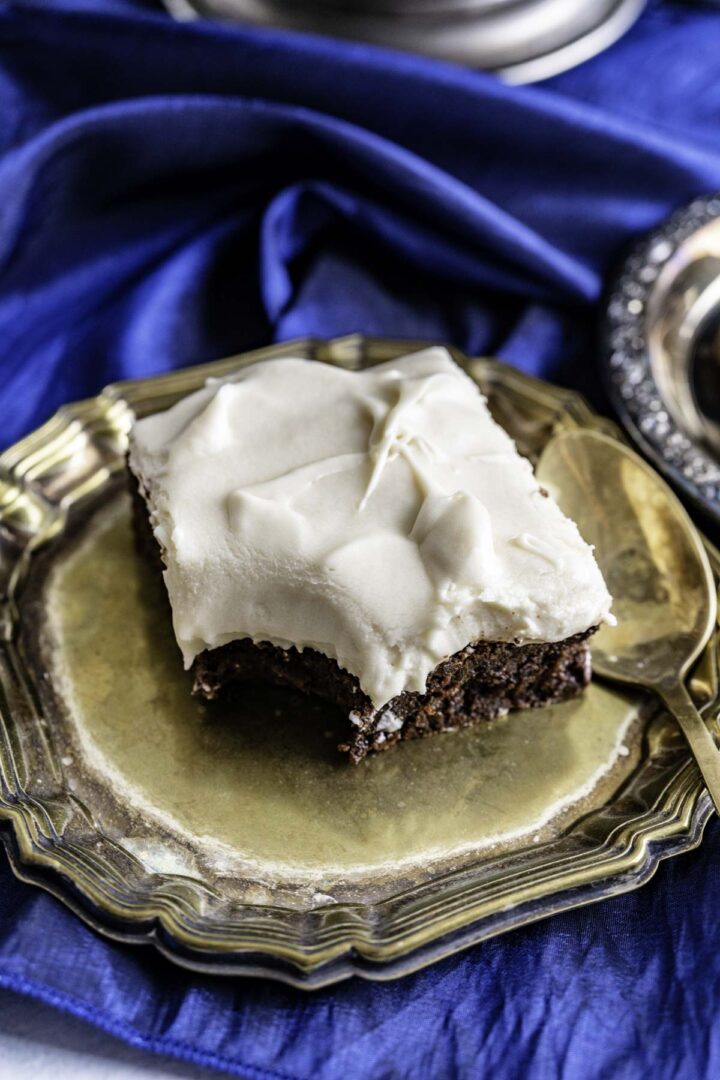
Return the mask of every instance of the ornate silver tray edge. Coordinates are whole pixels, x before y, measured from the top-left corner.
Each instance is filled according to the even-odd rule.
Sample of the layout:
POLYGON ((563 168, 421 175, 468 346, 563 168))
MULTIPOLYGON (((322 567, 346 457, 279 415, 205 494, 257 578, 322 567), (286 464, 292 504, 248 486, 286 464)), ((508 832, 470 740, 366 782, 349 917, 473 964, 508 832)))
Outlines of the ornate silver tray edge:
MULTIPOLYGON (((278 909, 276 927, 268 926, 268 909, 247 908, 241 934, 214 941, 197 928, 199 889, 189 880, 170 876, 145 894, 133 894, 99 856, 94 862, 62 840, 67 821, 75 814, 91 815, 62 784, 62 775, 47 743, 36 748, 57 783, 56 788, 43 803, 26 793, 27 766, 15 731, 16 717, 26 720, 38 707, 14 644, 15 596, 32 555, 59 530, 76 507, 91 500, 122 466, 123 441, 131 422, 131 406, 159 409, 206 377, 238 367, 236 358, 154 379, 150 395, 146 383, 116 384, 92 401, 69 406, 32 435, 0 456, 0 586, 4 595, 0 625, 0 817, 6 821, 4 836, 16 874, 57 895, 93 927, 121 941, 151 942, 177 962, 200 971, 272 976, 305 989, 322 986, 356 974, 373 979, 395 978, 515 926, 636 887, 653 875, 660 860, 698 844, 711 807, 693 764, 686 755, 655 790, 640 788, 634 815, 611 823, 602 839, 578 832, 579 858, 569 867, 547 861, 543 874, 530 864, 509 883, 476 880, 473 870, 463 870, 362 911, 348 904, 316 910, 299 919, 278 909), (107 874, 99 889, 91 880, 96 873, 107 874)), ((374 341, 355 336, 331 342, 292 342, 247 355, 243 362, 305 350, 314 357, 357 366, 371 350, 376 362, 425 343, 374 341)), ((594 415, 577 395, 552 390, 554 400, 563 403, 569 422, 614 430, 614 426, 594 415)), ((522 384, 528 394, 548 395, 550 387, 504 367, 504 379, 522 384)), ((490 373, 498 367, 494 361, 469 361, 490 373)))

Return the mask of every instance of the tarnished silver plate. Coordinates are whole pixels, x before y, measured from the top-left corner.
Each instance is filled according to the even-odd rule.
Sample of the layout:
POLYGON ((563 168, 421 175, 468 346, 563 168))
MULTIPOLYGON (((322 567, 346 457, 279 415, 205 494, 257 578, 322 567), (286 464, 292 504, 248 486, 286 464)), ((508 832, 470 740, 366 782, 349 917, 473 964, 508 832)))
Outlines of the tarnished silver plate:
POLYGON ((715 522, 720 524, 720 193, 698 199, 675 214, 638 244, 627 260, 609 297, 604 338, 604 355, 610 391, 625 427, 643 451, 685 497, 715 522))
MULTIPOLYGON (((166 408, 212 376, 222 376, 260 358, 293 355, 358 369, 411 351, 413 343, 354 337, 330 342, 298 341, 210 365, 110 387, 95 399, 67 406, 49 423, 0 456, 0 822, 17 875, 51 890, 98 930, 127 942, 151 943, 179 963, 216 973, 268 975, 311 988, 353 975, 391 979, 497 933, 563 909, 614 895, 648 880, 659 860, 697 844, 710 811, 709 799, 676 724, 647 696, 594 681, 582 698, 541 710, 518 713, 475 728, 401 745, 352 769, 337 753, 334 710, 300 697, 260 690, 231 705, 203 706, 193 699, 172 632, 162 586, 132 547, 124 458, 132 417, 166 408)), ((577 396, 534 380, 500 363, 455 354, 525 454, 536 460, 557 433, 584 427, 616 433, 577 396)), ((691 683, 715 731, 718 692, 715 642, 708 644, 691 683)))

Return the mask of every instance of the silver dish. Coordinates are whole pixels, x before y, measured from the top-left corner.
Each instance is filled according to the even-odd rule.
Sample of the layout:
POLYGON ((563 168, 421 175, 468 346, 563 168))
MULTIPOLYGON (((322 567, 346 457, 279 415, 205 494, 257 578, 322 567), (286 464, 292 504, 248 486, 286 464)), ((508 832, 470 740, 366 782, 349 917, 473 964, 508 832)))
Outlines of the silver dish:
POLYGON ((624 424, 641 449, 689 501, 720 524, 720 277, 720 192, 697 199, 673 215, 633 250, 615 283, 608 301, 604 340, 604 355, 610 392, 624 424))
POLYGON ((294 0, 164 0, 169 11, 178 18, 213 17, 315 32, 416 52, 495 72, 511 83, 527 83, 542 80, 585 61, 614 43, 632 24, 644 8, 646 0, 389 0, 325 0, 299 4, 294 0))
MULTIPOLYGON (((333 741, 333 712, 308 701, 261 694, 210 712, 192 698, 178 655, 162 586, 132 546, 124 460, 133 417, 163 410, 212 376, 225 377, 258 360, 296 355, 354 370, 393 358, 426 344, 356 336, 331 341, 297 340, 212 364, 114 385, 95 398, 65 406, 45 425, 0 455, 0 762, 0 833, 17 875, 50 891, 100 932, 127 943, 150 944, 181 965, 218 974, 272 977, 309 989, 355 975, 376 980, 396 978, 482 940, 554 913, 637 888, 652 876, 660 860, 697 846, 713 808, 677 723, 641 691, 593 682, 581 698, 546 708, 532 719, 519 713, 437 738, 415 740, 352 769, 338 758, 333 741)), ((577 394, 548 385, 490 359, 468 358, 452 353, 487 396, 493 414, 534 462, 561 438, 587 429, 615 436, 615 426, 593 413, 577 394)), ((716 641, 711 639, 688 685, 716 734, 720 704, 716 641)), ((632 520, 621 476, 615 518, 608 528, 632 565, 644 566, 632 548, 632 520)), ((646 523, 653 547, 665 559, 666 513, 660 505, 646 523)), ((640 585, 654 595, 656 577, 644 569, 640 585)), ((716 580, 720 580, 720 556, 708 549, 716 580)))

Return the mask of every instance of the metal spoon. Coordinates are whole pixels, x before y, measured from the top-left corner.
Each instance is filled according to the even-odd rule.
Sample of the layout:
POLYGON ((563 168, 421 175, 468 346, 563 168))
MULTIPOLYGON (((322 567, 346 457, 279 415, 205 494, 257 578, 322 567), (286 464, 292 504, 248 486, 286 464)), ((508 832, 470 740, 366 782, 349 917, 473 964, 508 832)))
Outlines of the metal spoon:
POLYGON ((576 522, 584 538, 595 547, 595 554, 613 598, 617 627, 602 626, 591 642, 594 673, 622 683, 638 685, 658 694, 678 722, 693 753, 716 809, 720 814, 720 752, 685 687, 684 678, 709 639, 717 619, 717 593, 711 567, 700 537, 681 504, 661 479, 639 456, 610 436, 590 429, 559 433, 546 447, 537 470, 538 480, 550 489, 563 511, 576 522))

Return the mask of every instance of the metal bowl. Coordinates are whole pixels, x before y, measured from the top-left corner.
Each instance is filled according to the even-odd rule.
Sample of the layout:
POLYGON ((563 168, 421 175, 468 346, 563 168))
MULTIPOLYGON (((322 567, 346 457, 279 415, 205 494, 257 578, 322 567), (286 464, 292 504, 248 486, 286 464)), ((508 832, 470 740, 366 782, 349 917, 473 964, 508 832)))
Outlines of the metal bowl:
POLYGON ((543 79, 581 63, 611 45, 630 27, 645 6, 646 0, 314 0, 300 4, 295 0, 164 0, 169 11, 180 19, 207 16, 316 32, 417 52, 496 72, 512 83, 525 83, 543 79))
POLYGON ((720 192, 700 198, 673 215, 634 249, 619 275, 608 301, 604 340, 604 355, 611 395, 624 424, 644 452, 694 505, 720 524, 720 192))

